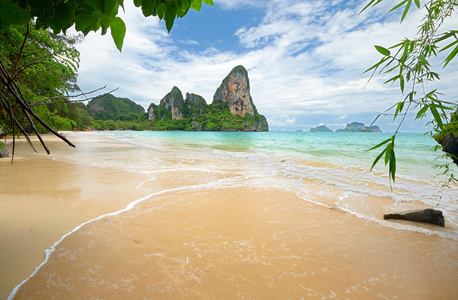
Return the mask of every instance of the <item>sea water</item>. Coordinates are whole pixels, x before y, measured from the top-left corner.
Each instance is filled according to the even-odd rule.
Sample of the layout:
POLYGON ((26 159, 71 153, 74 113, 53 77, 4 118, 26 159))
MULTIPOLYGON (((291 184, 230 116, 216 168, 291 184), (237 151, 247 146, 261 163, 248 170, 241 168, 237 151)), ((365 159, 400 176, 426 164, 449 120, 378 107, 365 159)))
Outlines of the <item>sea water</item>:
MULTIPOLYGON (((235 171, 246 179, 232 184, 274 187, 285 190, 293 191, 304 200, 329 207, 336 207, 363 218, 389 226, 421 231, 458 240, 458 185, 454 184, 444 187, 448 177, 440 175, 441 171, 437 166, 446 163, 441 154, 433 151, 435 142, 430 136, 416 133, 399 133, 396 138, 396 157, 397 161, 396 182, 390 181, 383 159, 370 171, 373 161, 384 148, 368 151, 367 150, 392 136, 388 133, 319 133, 297 132, 192 132, 118 131, 110 132, 87 133, 87 138, 96 141, 107 138, 112 141, 134 145, 134 147, 118 148, 107 148, 101 156, 95 158, 90 149, 70 159, 78 162, 101 166, 115 166, 122 167, 129 171, 156 174, 178 170, 187 170, 207 172, 224 172, 235 171), (381 216, 384 212, 430 207, 441 209, 446 217, 447 229, 438 231, 389 222, 382 221, 381 216), (374 203, 370 203, 368 196, 391 199, 392 205, 372 210, 374 203), (309 193, 312 187, 320 190, 309 193)), ((451 170, 457 172, 457 167, 449 160, 451 170)))

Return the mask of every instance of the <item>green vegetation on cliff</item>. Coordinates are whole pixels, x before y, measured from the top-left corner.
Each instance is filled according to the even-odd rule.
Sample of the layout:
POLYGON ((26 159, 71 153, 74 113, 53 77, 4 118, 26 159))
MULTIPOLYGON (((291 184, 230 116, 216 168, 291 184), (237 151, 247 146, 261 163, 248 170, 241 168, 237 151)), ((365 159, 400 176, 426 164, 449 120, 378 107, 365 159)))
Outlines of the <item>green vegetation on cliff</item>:
POLYGON ((139 105, 127 98, 118 98, 110 94, 105 94, 92 100, 88 103, 87 108, 93 118, 99 120, 116 120, 126 118, 131 114, 143 114, 145 111, 143 107, 139 105))

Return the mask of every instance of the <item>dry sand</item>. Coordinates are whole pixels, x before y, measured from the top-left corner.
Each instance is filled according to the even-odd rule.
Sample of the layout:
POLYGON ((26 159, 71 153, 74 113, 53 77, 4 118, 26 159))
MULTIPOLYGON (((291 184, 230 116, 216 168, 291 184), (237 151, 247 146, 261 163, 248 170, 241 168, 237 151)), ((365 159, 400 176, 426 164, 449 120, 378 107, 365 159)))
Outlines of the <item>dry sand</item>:
MULTIPOLYGON (((238 298, 275 299, 299 298, 338 299, 458 299, 458 245, 456 241, 405 230, 398 230, 367 221, 345 212, 308 203, 288 191, 242 187, 231 187, 173 190, 181 186, 194 183, 196 176, 189 170, 177 176, 166 174, 150 184, 171 191, 154 196, 127 212, 92 222, 64 239, 41 270, 18 290, 17 298, 47 299, 53 296, 63 299, 78 298, 136 299, 141 298, 166 299, 231 299, 238 298)), ((19 156, 13 166, 4 161, 0 162, 2 178, 0 185, 1 294, 4 299, 14 286, 28 276, 43 259, 43 252, 75 226, 108 212, 115 211, 146 194, 134 188, 145 177, 110 168, 98 168, 53 161, 45 158, 19 156)))

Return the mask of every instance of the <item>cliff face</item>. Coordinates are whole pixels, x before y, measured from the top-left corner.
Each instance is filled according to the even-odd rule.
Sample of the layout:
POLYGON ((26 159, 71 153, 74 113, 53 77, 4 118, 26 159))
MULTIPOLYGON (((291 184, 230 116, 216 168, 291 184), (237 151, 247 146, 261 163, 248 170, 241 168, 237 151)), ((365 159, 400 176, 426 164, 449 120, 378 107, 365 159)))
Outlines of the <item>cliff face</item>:
POLYGON ((190 93, 186 93, 185 101, 181 92, 176 86, 161 100, 159 105, 151 104, 148 110, 148 118, 152 121, 166 121, 171 123, 161 123, 161 130, 204 130, 227 131, 268 131, 268 124, 266 118, 258 113, 253 103, 250 93, 250 88, 247 70, 242 66, 237 66, 228 74, 214 94, 212 105, 207 105, 205 99, 199 95, 190 93), (183 121, 179 124, 172 121, 183 121))
POLYGON ((247 112, 250 116, 254 116, 255 110, 250 93, 250 88, 247 70, 242 66, 237 66, 229 73, 215 93, 213 99, 213 103, 217 101, 227 102, 230 112, 235 115, 239 115, 243 117, 247 112))

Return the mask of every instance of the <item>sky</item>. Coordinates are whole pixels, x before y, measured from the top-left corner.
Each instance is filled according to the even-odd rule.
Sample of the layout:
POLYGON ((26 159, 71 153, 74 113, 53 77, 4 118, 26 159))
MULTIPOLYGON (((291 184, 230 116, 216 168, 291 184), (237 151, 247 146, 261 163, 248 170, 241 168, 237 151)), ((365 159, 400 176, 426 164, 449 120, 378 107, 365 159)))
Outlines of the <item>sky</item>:
MULTIPOLYGON (((165 27, 165 23, 154 17, 145 18, 139 9, 127 0, 125 4, 125 12, 120 11, 119 15, 126 24, 127 30, 122 52, 118 52, 110 35, 101 36, 99 32, 88 34, 77 47, 81 54, 78 81, 80 87, 85 93, 106 85, 105 92, 118 88, 112 95, 131 99, 147 109, 151 103, 158 103, 176 85, 184 95, 188 92, 201 95, 210 104, 217 89, 226 75, 237 65, 243 65, 248 71, 252 99, 259 113, 266 116, 271 130, 306 131, 313 127, 325 125, 334 130, 354 121, 370 125, 377 115, 404 98, 400 92, 398 85, 382 85, 387 78, 383 74, 374 76, 369 82, 370 73, 362 73, 382 57, 373 46, 380 45, 387 48, 399 42, 406 37, 414 39, 424 12, 414 7, 401 25, 399 12, 387 12, 396 4, 396 0, 387 0, 361 14, 357 13, 369 2, 357 0, 350 1, 332 0, 327 1, 241 0, 214 0, 214 6, 203 5, 201 12, 190 10, 185 17, 176 20, 170 34, 165 27)), ((446 100, 456 103, 458 98, 455 78, 458 78, 458 64, 456 59, 443 70, 438 59, 435 69, 441 76, 441 81, 428 85, 427 89, 439 88, 446 100)), ((414 121, 415 114, 406 117, 400 132, 427 132, 424 120, 414 121)), ((392 117, 380 117, 375 123, 384 132, 393 132, 398 127, 399 121, 393 121, 392 117)), ((458 28, 458 19, 455 14, 443 28, 458 28)))

